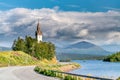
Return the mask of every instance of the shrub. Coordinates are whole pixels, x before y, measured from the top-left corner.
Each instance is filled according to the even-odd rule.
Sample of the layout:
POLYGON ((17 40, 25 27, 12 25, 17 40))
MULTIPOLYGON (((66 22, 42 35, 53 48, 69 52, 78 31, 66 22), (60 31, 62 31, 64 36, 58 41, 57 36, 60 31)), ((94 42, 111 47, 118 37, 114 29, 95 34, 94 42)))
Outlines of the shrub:
MULTIPOLYGON (((64 78, 63 75, 62 77, 63 73, 59 73, 58 71, 58 73, 52 70, 43 69, 37 66, 37 68, 36 66, 34 70, 39 73, 42 74, 43 74, 47 76, 56 77, 60 78, 64 80, 77 80, 77 77, 75 76, 72 77, 72 75, 64 75, 64 78)), ((81 78, 78 78, 78 80, 81 80, 81 78)))
POLYGON ((116 80, 120 80, 120 76, 119 78, 116 80))

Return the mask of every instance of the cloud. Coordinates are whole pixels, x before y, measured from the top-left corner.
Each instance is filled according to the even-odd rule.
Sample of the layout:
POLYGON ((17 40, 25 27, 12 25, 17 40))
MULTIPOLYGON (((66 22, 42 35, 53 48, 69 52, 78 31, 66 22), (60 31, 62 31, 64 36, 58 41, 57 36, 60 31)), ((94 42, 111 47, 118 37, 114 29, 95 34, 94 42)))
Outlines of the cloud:
MULTIPOLYGON (((48 40, 50 39, 54 40, 58 40, 65 41, 65 40, 69 41, 86 40, 95 41, 96 43, 103 42, 108 43, 105 41, 109 41, 107 42, 112 43, 118 40, 120 29, 120 12, 118 11, 112 11, 112 10, 105 12, 77 12, 69 11, 67 12, 58 10, 58 6, 54 9, 45 8, 39 9, 33 9, 21 8, 17 8, 9 10, 4 11, 0 11, 0 19, 1 17, 0 24, 0 35, 5 35, 7 40, 8 35, 9 37, 11 36, 15 38, 16 37, 21 36, 30 35, 34 37, 35 32, 37 23, 37 20, 40 19, 41 28, 43 32, 44 38, 44 39, 48 40), (115 39, 112 39, 113 38, 115 39)), ((119 40, 118 42, 120 43, 119 40)))
POLYGON ((108 33, 108 37, 107 35, 108 40, 105 42, 108 44, 112 44, 110 43, 116 44, 120 44, 120 40, 119 42, 120 38, 120 32, 112 32, 108 33))
POLYGON ((82 29, 84 30, 81 30, 77 36, 83 36, 83 37, 89 34, 87 29, 82 29))
POLYGON ((58 11, 60 7, 59 6, 55 6, 53 9, 57 11, 58 11))
POLYGON ((118 8, 108 7, 104 7, 104 8, 109 10, 120 11, 120 9, 118 8))

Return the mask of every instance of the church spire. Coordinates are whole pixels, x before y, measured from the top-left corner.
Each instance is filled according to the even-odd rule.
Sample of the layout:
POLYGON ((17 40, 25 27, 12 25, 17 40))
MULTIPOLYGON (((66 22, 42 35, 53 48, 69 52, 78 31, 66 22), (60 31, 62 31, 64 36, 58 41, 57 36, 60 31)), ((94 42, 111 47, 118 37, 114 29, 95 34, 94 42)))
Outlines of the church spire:
POLYGON ((36 38, 39 44, 40 41, 42 41, 42 32, 40 28, 40 24, 38 19, 37 28, 36 34, 36 38))
POLYGON ((39 21, 38 19, 37 29, 37 33, 38 35, 42 35, 42 30, 41 32, 40 25, 39 21))

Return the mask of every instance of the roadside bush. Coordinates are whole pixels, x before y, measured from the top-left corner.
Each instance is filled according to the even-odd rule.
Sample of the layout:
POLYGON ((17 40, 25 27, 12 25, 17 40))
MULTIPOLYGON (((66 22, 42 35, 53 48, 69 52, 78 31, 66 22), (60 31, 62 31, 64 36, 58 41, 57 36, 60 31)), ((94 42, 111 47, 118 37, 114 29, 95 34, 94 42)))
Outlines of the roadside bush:
POLYGON ((64 80, 78 80, 76 78, 69 75, 67 76, 65 76, 64 80))
MULTIPOLYGON (((48 76, 61 78, 63 80, 77 80, 77 77, 75 76, 72 77, 72 75, 64 75, 64 76, 63 78, 62 73, 59 73, 58 71, 58 73, 52 70, 49 70, 41 68, 37 66, 37 68, 36 66, 34 70, 40 74, 42 74, 48 76)), ((78 78, 78 80, 81 80, 81 78, 78 78)))
POLYGON ((120 80, 120 76, 119 78, 116 80, 120 80))

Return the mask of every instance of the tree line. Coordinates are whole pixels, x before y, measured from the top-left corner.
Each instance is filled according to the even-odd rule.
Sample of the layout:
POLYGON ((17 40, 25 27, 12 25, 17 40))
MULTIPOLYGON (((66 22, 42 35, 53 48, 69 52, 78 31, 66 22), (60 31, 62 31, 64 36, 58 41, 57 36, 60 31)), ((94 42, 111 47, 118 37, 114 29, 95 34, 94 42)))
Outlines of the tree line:
POLYGON ((104 61, 113 62, 120 62, 120 52, 117 52, 117 53, 107 56, 104 60, 104 61))
POLYGON ((38 44, 37 40, 29 36, 26 36, 25 39, 23 39, 19 37, 17 38, 19 39, 15 40, 14 41, 12 48, 14 51, 22 51, 38 59, 43 60, 41 59, 46 59, 50 60, 55 56, 56 52, 55 53, 55 48, 54 44, 53 44, 50 42, 39 42, 38 44))

